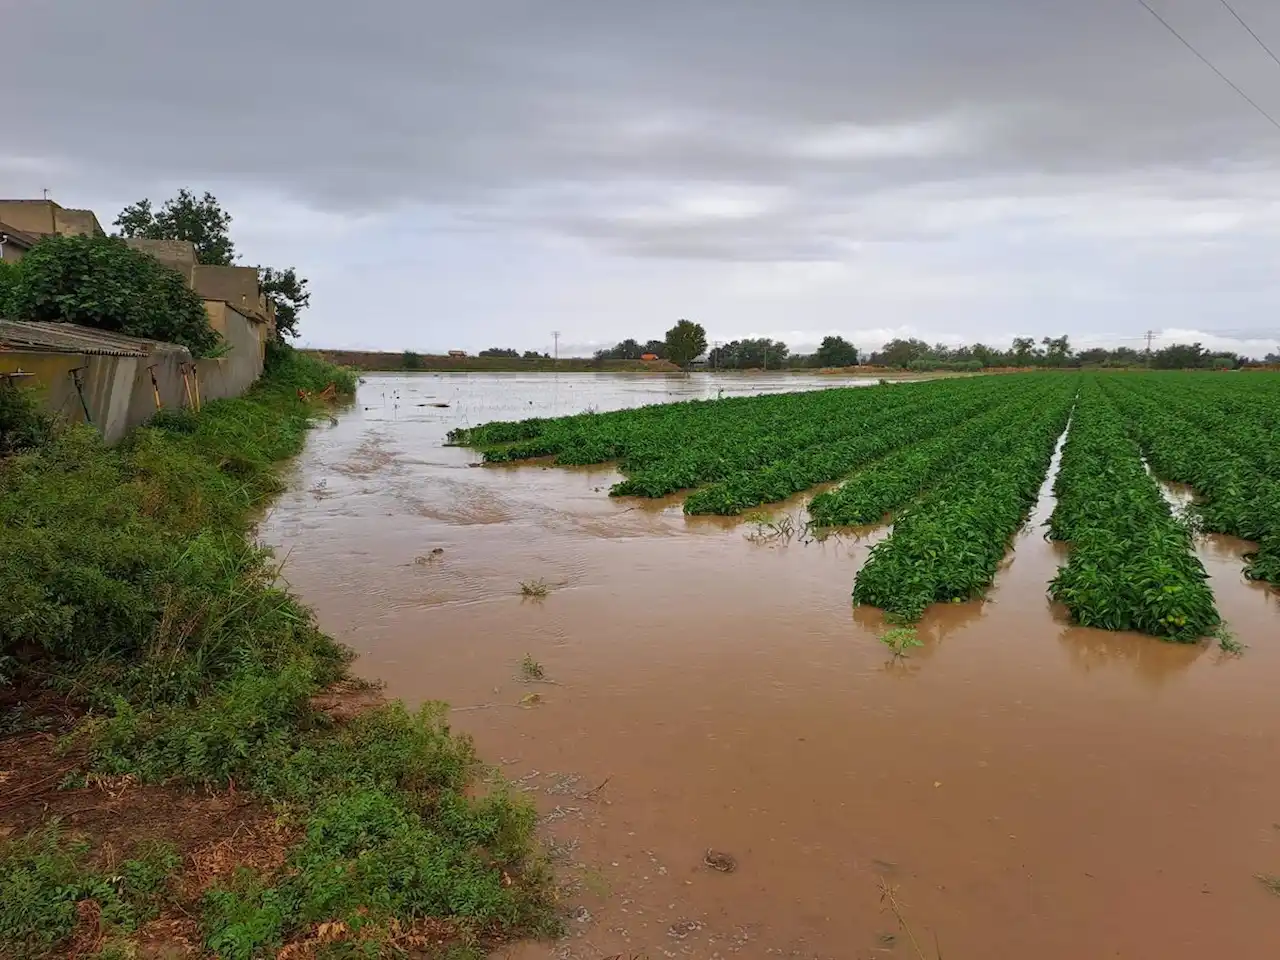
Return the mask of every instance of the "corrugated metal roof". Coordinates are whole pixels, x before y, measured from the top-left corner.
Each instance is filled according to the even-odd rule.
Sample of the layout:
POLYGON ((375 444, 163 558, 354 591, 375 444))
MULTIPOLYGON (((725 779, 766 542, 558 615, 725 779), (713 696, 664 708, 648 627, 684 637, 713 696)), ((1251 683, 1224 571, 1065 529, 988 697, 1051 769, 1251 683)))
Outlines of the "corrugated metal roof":
POLYGON ((0 350, 50 352, 138 357, 145 357, 157 352, 186 351, 185 347, 96 329, 71 323, 0 320, 0 350))

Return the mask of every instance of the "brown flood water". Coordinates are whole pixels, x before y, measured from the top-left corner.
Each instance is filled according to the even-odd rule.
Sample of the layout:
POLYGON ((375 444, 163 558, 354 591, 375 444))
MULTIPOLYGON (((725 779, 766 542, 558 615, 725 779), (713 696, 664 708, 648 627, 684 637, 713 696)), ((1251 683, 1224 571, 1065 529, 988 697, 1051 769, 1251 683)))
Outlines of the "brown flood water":
MULTIPOLYGON (((502 958, 697 957, 914 958, 918 955, 880 904, 879 882, 891 883, 926 956, 951 960, 1280 958, 1280 902, 1254 876, 1280 873, 1280 611, 1275 593, 1241 578, 1243 543, 1211 538, 1201 545, 1221 610, 1248 651, 1242 656, 1068 626, 1044 595, 1062 555, 1040 529, 1052 506, 1047 490, 986 601, 932 610, 920 628, 926 646, 891 664, 877 638, 879 614, 850 608, 852 576, 882 529, 858 539, 764 545, 747 541, 744 524, 683 518, 678 505, 609 500, 612 469, 473 468, 471 452, 441 446, 445 432, 456 425, 732 392, 831 385, 829 378, 724 378, 452 376, 370 376, 353 410, 315 433, 262 533, 287 559, 286 576, 329 630, 360 652, 356 669, 410 702, 446 699, 484 757, 536 799, 576 916, 564 941, 507 947, 502 958), (541 662, 551 683, 525 684, 518 677, 525 653, 541 662), (708 847, 734 855, 737 871, 719 874, 702 863, 708 847), (552 588, 545 601, 521 599, 517 583, 542 577, 552 588), (438 546, 440 559, 414 565, 438 546), (534 691, 543 703, 519 706, 534 691)), ((803 497, 785 507, 803 519, 803 497)))

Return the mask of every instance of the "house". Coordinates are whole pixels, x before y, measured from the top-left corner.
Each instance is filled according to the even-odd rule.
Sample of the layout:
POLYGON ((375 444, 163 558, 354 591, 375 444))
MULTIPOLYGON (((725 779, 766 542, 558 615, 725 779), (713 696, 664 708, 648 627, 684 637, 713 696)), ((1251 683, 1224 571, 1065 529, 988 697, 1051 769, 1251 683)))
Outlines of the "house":
POLYGON ((230 350, 216 360, 202 361, 201 375, 206 381, 205 394, 209 399, 238 395, 261 374, 264 365, 266 345, 275 335, 275 305, 260 289, 258 267, 209 265, 197 263, 194 245, 189 241, 130 238, 125 241, 130 247, 153 257, 181 274, 191 289, 201 297, 211 325, 222 337, 230 350))
POLYGON ((643 361, 648 362, 656 361, 660 358, 654 353, 643 353, 640 359, 643 361))
POLYGON ((458 359, 465 358, 467 355, 465 351, 461 350, 451 350, 447 352, 449 357, 458 359))
POLYGON ((37 238, 0 220, 0 262, 18 262, 34 244, 37 238))
POLYGON ((47 236, 104 236, 105 233, 92 210, 65 208, 54 201, 47 199, 33 200, 5 199, 0 201, 0 221, 16 231, 20 231, 37 239, 47 236))

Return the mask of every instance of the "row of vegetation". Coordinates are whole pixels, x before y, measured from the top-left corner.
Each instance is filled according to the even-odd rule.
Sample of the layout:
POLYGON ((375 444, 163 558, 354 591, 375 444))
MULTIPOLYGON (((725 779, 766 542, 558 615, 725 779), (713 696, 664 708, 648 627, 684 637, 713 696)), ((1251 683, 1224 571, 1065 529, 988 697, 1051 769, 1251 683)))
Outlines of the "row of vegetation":
POLYGON ((922 491, 949 477, 961 463, 989 446, 1009 428, 1017 429, 1053 391, 1055 385, 1009 377, 1005 391, 984 404, 978 415, 970 417, 966 407, 962 421, 940 435, 917 434, 917 441, 901 447, 857 473, 840 486, 817 495, 809 503, 808 510, 815 524, 824 527, 854 526, 878 523, 890 512, 913 500, 922 491))
MULTIPOLYGON (((1004 396, 1026 387, 1025 382, 991 380, 976 390, 958 381, 945 381, 914 392, 916 404, 878 412, 863 427, 847 431, 843 438, 827 436, 811 444, 794 444, 792 451, 755 470, 741 470, 719 482, 695 491, 685 500, 684 511, 688 514, 737 515, 761 504, 778 501, 817 485, 841 479, 857 468, 916 441, 955 430, 1004 396)), ((820 426, 829 434, 834 433, 836 425, 823 422, 820 426)))
MULTIPOLYGON (((242 868, 199 886, 183 875, 184 858, 172 847, 126 833, 125 849, 111 850, 49 822, 0 841, 0 955, 20 958, 76 956, 132 957, 153 917, 193 921, 204 950, 228 960, 284 955, 370 956, 425 942, 476 943, 552 930, 556 922, 545 876, 532 858, 533 808, 499 788, 475 793, 476 760, 469 740, 451 733, 438 704, 412 714, 398 703, 379 705, 344 723, 323 710, 317 695, 345 678, 350 652, 319 630, 311 614, 278 581, 272 556, 247 540, 252 517, 281 487, 275 463, 299 451, 316 410, 302 396, 334 384, 341 395, 354 391, 351 375, 283 347, 271 350, 268 374, 246 397, 209 403, 199 414, 166 411, 110 449, 87 426, 53 430, 13 388, 0 405, 6 451, 0 468, 0 698, 6 706, 3 748, 16 750, 29 728, 52 724, 73 762, 64 775, 63 788, 94 782, 133 783, 135 802, 161 806, 188 789, 256 798, 285 839, 279 863, 242 868)), ((24 785, 20 768, 6 784, 8 801, 24 785)))
POLYGON ((660 497, 687 490, 684 512, 734 515, 844 477, 843 485, 816 495, 808 505, 814 527, 839 527, 895 520, 891 537, 874 547, 856 579, 853 598, 907 621, 918 619, 930 604, 975 598, 984 594, 1048 475, 1055 441, 1063 435, 1078 393, 1079 403, 1055 486, 1058 499, 1050 534, 1072 545, 1070 559, 1050 588, 1081 624, 1112 629, 1132 629, 1175 640, 1194 640, 1213 630, 1219 620, 1186 523, 1174 516, 1141 458, 1144 450, 1159 475, 1193 484, 1203 496, 1196 509, 1205 528, 1259 541, 1248 575, 1276 582, 1280 557, 1280 378, 1265 373, 1227 377, 1144 373, 1101 375, 1026 374, 691 402, 561 418, 486 424, 451 434, 452 442, 480 448, 487 463, 549 457, 564 465, 616 462, 624 476, 610 494, 660 497))
POLYGON ((1193 642, 1211 632, 1220 622, 1204 568, 1195 554, 1191 528, 1174 516, 1156 481, 1145 469, 1139 448, 1126 428, 1125 417, 1095 379, 1084 384, 1055 483, 1057 505, 1050 521, 1051 537, 1071 544, 1070 559, 1051 584, 1050 594, 1065 605, 1077 623, 1112 630, 1135 630, 1177 641, 1193 642))
POLYGON ((1258 542, 1258 550, 1247 554, 1246 576, 1280 585, 1280 394, 1264 379, 1223 383, 1174 374, 1140 381, 1111 384, 1109 389, 1155 473, 1163 479, 1191 485, 1198 497, 1189 509, 1192 520, 1205 530, 1258 542))
POLYGON ((895 517, 892 535, 874 547, 856 577, 853 592, 854 603, 876 606, 905 621, 917 621, 930 604, 968 600, 982 596, 993 581, 1010 543, 1033 506, 1045 478, 1056 441, 1065 429, 1076 384, 1073 379, 1062 378, 1019 420, 1011 421, 971 455, 960 458, 945 480, 895 517))

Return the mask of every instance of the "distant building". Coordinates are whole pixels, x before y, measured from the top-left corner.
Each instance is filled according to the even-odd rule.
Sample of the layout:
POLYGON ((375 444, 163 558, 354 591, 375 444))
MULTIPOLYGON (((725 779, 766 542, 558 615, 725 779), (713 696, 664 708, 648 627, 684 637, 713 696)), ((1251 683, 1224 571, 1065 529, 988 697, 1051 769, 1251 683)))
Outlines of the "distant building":
POLYGON ((447 355, 451 358, 465 358, 467 355, 466 351, 460 350, 449 350, 447 355))
POLYGON ((659 358, 656 354, 652 353, 643 353, 640 359, 647 362, 654 361, 658 360, 659 358))
POLYGON ((690 360, 689 366, 706 366, 709 361, 709 355, 705 352, 690 360))
POLYGON ((47 236, 104 236, 105 233, 92 210, 65 208, 54 201, 46 199, 33 200, 7 199, 0 201, 0 221, 15 229, 38 239, 47 236))

